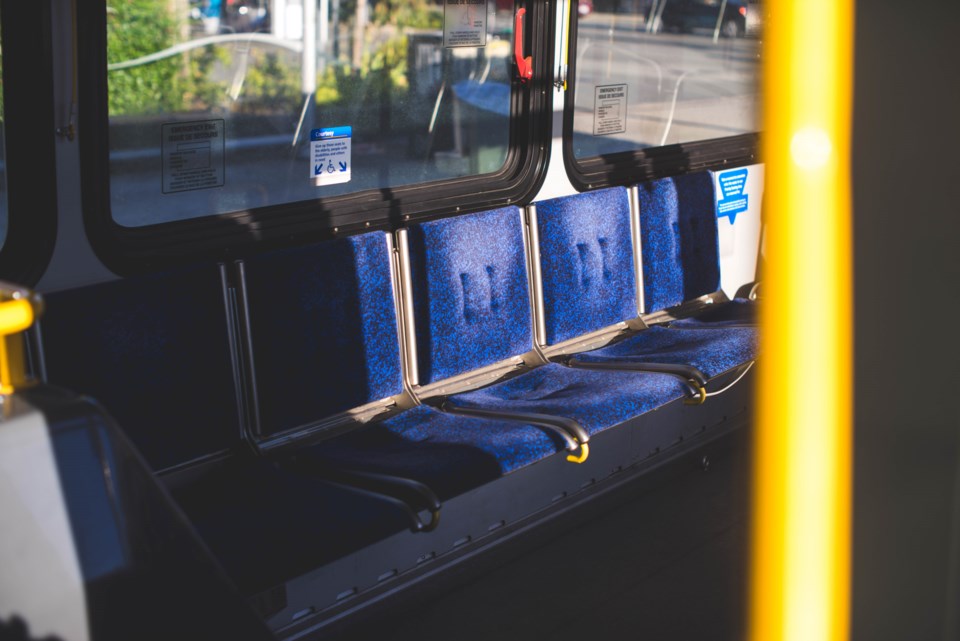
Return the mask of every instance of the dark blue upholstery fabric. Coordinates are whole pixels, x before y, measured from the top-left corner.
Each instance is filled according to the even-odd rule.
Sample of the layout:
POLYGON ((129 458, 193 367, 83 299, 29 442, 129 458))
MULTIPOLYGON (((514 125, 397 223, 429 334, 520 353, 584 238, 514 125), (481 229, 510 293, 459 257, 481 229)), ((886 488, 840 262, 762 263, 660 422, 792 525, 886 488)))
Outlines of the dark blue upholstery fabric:
POLYGON ((685 388, 679 380, 669 375, 633 372, 580 370, 551 363, 502 382, 480 389, 452 396, 451 400, 458 406, 496 410, 540 413, 571 418, 578 421, 589 433, 596 433, 635 417, 685 395, 685 388))
POLYGON ((410 524, 401 510, 390 503, 350 491, 304 474, 291 473, 263 460, 238 462, 218 470, 175 492, 174 496, 211 550, 243 594, 248 596, 283 582, 407 528, 410 524))
POLYGON ((96 398, 114 418, 156 471, 231 447, 239 442, 237 402, 227 330, 227 319, 219 269, 215 264, 117 281, 45 295, 47 309, 41 322, 48 382, 96 398))
POLYGON ((655 326, 599 349, 577 354, 578 359, 585 362, 609 362, 614 361, 648 363, 686 364, 695 367, 708 377, 712 377, 756 358, 758 349, 756 332, 753 328, 741 327, 732 327, 719 331, 703 331, 667 328, 655 326))
POLYGON ((562 450, 564 445, 548 432, 528 425, 447 414, 430 407, 418 406, 385 421, 328 441, 299 452, 298 457, 329 468, 365 470, 415 479, 431 487, 441 499, 445 500, 562 450))
POLYGON ((532 334, 522 226, 519 210, 512 206, 500 209, 445 219, 412 226, 409 235, 414 310, 420 383, 425 384, 453 376, 527 352, 532 348, 532 334))
POLYGON ((636 289, 630 221, 630 205, 627 189, 614 188, 544 201, 536 203, 547 344, 555 344, 637 316, 636 289))
POLYGON ((639 184, 638 190, 645 312, 651 313, 718 290, 720 281, 718 235, 715 211, 713 178, 708 171, 639 184))
POLYGON ((255 257, 245 262, 246 280, 262 429, 266 434, 292 428, 402 392, 401 364, 386 234, 376 232, 255 257))
POLYGON ((681 319, 670 323, 670 327, 696 329, 707 329, 756 325, 758 321, 758 315, 757 302, 738 298, 725 303, 713 306, 697 316, 681 319))

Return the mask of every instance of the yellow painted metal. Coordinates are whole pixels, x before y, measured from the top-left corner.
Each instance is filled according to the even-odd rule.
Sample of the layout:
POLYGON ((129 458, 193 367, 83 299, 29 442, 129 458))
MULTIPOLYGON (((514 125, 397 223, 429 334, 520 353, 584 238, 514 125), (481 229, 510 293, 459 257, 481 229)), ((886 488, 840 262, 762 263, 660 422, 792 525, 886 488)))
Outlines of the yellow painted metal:
POLYGON ((706 389, 702 386, 696 384, 697 390, 697 397, 692 397, 684 398, 682 402, 686 405, 700 405, 704 403, 707 397, 706 389))
POLYGON ((26 360, 22 332, 30 327, 43 308, 41 299, 30 292, 16 287, 0 283, 0 394, 10 394, 17 388, 31 383, 26 373, 26 360))
POLYGON ((22 334, 14 334, 0 337, 0 394, 12 394, 18 387, 22 387, 29 383, 26 373, 26 361, 22 334))
POLYGON ((580 464, 586 461, 589 456, 589 443, 580 443, 580 454, 576 455, 568 454, 566 460, 574 463, 580 464))
POLYGON ((759 382, 754 471, 754 499, 749 638, 753 641, 838 641, 849 636, 852 433, 852 250, 849 172, 853 61, 853 0, 782 0, 769 4, 764 36, 763 111, 763 159, 765 163, 764 214, 768 222, 764 302, 760 311, 764 359, 758 360, 759 382))
POLYGON ((579 0, 567 0, 563 5, 563 16, 562 27, 563 31, 561 52, 562 78, 562 89, 566 92, 568 85, 567 72, 569 65, 569 42, 573 11, 572 6, 579 0))

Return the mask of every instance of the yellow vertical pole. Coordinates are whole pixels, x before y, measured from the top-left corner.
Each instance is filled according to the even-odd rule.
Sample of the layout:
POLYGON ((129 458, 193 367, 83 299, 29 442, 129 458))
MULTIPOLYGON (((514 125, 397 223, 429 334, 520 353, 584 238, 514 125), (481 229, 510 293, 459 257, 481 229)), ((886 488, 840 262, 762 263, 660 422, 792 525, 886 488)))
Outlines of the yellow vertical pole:
POLYGON ((839 641, 849 636, 852 433, 852 257, 849 173, 853 61, 853 0, 780 0, 766 4, 769 12, 764 28, 763 125, 763 159, 765 163, 765 216, 769 221, 761 321, 763 356, 759 363, 759 388, 754 454, 754 513, 749 626, 751 641, 839 641))

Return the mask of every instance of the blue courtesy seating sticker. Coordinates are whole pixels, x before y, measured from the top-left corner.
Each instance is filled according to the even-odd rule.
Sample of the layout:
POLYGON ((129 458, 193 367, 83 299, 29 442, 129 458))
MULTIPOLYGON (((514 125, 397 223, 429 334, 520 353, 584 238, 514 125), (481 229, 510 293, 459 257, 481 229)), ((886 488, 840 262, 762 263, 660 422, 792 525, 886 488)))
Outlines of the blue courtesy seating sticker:
POLYGON ((347 126, 313 129, 311 133, 311 170, 310 175, 315 185, 320 186, 349 182, 351 178, 351 148, 352 128, 347 126))
POLYGON ((736 215, 748 210, 748 195, 743 193, 745 188, 748 172, 747 168, 725 172, 718 175, 721 191, 721 197, 717 203, 717 218, 728 216, 731 224, 735 223, 736 215))

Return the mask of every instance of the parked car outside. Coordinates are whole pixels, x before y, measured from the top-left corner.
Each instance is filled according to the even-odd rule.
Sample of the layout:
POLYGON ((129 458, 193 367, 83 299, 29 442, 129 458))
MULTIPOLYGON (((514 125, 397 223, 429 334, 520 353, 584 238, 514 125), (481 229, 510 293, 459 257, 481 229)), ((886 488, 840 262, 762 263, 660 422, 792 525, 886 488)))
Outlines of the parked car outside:
POLYGON ((723 0, 666 0, 660 17, 663 31, 690 33, 697 31, 708 31, 713 32, 716 28, 721 9, 723 9, 723 16, 720 22, 720 34, 725 37, 741 37, 747 34, 748 13, 755 10, 759 12, 759 5, 755 3, 748 4, 747 0, 727 0, 725 6, 723 0))

